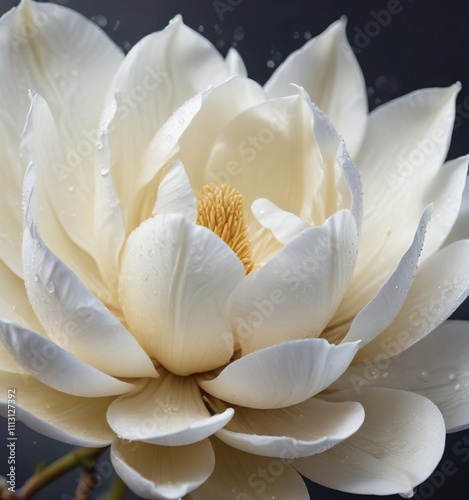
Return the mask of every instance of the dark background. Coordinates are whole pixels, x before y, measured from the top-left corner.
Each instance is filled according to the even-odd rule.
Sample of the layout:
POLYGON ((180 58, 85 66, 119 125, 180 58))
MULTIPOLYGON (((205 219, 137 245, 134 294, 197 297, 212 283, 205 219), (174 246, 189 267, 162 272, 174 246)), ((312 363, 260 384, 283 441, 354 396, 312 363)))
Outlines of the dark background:
MULTIPOLYGON (((127 51, 144 35, 163 28, 175 14, 181 13, 186 23, 210 39, 224 55, 230 46, 235 46, 244 58, 250 77, 264 83, 281 61, 292 51, 300 47, 307 39, 320 33, 343 14, 348 17, 348 34, 364 73, 368 90, 370 109, 393 98, 422 87, 447 86, 459 80, 463 85, 458 100, 457 118, 449 158, 454 158, 469 152, 469 32, 469 3, 465 0, 450 1, 412 0, 311 0, 286 1, 232 0, 231 4, 236 6, 224 11, 223 19, 219 16, 212 0, 60 0, 60 4, 65 4, 92 19, 104 29, 114 41, 127 51), (398 2, 400 13, 389 15, 382 13, 398 2)), ((443 474, 440 467, 417 491, 417 499, 469 500, 469 461, 463 462, 465 456, 456 454, 462 445, 469 451, 469 430, 449 435, 444 460, 452 462, 452 468, 447 465, 442 469, 453 473, 443 474)), ((70 447, 44 438, 18 424, 18 440, 19 465, 17 471, 18 486, 31 475, 34 466, 41 460, 51 461, 66 452, 70 447)), ((73 497, 77 474, 72 472, 36 496, 40 500, 63 500, 73 497)), ((351 499, 359 496, 345 494, 309 484, 312 499, 351 499)), ((100 469, 103 481, 109 477, 109 458, 105 455, 100 469)), ((0 15, 16 4, 17 0, 0 0, 0 15)), ((467 303, 454 316, 469 319, 469 307, 467 303)), ((3 450, 0 454, 0 472, 6 469, 3 450)), ((106 483, 92 496, 98 500, 105 490, 106 483)), ((6 424, 1 419, 0 435, 6 436, 6 424)), ((217 4, 231 5, 225 0, 217 4)), ((385 499, 397 499, 401 497, 393 496, 385 499)), ((128 499, 136 497, 129 494, 128 499)))

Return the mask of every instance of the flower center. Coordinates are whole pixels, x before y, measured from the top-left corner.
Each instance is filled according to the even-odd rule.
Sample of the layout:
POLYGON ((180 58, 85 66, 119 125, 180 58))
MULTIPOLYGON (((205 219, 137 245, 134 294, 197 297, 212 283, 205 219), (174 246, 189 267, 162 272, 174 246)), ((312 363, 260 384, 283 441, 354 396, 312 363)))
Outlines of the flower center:
POLYGON ((221 186, 212 187, 207 185, 202 188, 198 201, 198 211, 196 223, 209 229, 219 236, 236 254, 243 264, 248 275, 252 270, 254 265, 252 258, 252 249, 243 212, 243 196, 237 189, 223 183, 221 186))

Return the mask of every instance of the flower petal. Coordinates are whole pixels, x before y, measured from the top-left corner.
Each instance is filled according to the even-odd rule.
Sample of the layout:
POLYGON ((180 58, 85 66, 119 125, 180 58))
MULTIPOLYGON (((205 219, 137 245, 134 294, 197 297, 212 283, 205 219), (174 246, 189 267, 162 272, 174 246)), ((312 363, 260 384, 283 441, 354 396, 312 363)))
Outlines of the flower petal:
POLYGON ((403 256, 395 270, 373 299, 363 308, 353 320, 349 330, 343 341, 348 342, 361 340, 360 348, 362 348, 383 331, 397 315, 405 300, 412 283, 423 246, 426 228, 431 216, 432 210, 431 206, 426 209, 423 215, 411 246, 403 256))
POLYGON ((282 408, 297 404, 308 399, 326 388, 342 374, 349 365, 358 349, 358 343, 349 343, 338 346, 332 345, 323 339, 305 339, 282 343, 253 353, 234 361, 224 368, 218 376, 211 380, 199 380, 200 386, 211 395, 234 404, 260 409, 282 408))
POLYGON ((445 246, 455 241, 463 239, 469 239, 469 183, 466 176, 464 190, 462 194, 462 200, 459 212, 454 225, 452 229, 445 242, 445 246))
POLYGON ((440 412, 432 402, 422 396, 408 392, 388 389, 368 388, 359 396, 352 391, 342 391, 327 398, 331 401, 355 400, 362 404, 365 410, 365 421, 361 428, 347 440, 320 454, 294 461, 292 465, 304 476, 322 485, 342 491, 363 495, 372 494, 376 495, 407 494, 428 477, 436 467, 444 451, 445 435, 444 423, 440 412))
POLYGON ((230 47, 227 54, 225 58, 225 62, 228 68, 228 71, 231 76, 238 75, 242 76, 247 77, 247 72, 246 67, 242 58, 237 50, 232 47, 230 47))
POLYGON ((467 174, 469 156, 465 156, 457 159, 446 162, 435 177, 428 189, 428 199, 431 199, 434 205, 434 209, 431 220, 428 226, 425 238, 425 244, 421 258, 422 261, 434 253, 443 245, 456 221, 461 207, 463 192, 467 174))
POLYGON ((346 209, 334 215, 320 227, 311 227, 301 233, 263 267, 246 277, 235 289, 229 300, 231 323, 243 350, 243 355, 284 341, 319 336, 340 303, 353 272, 358 244, 357 228, 352 214, 346 209))
POLYGON ((113 441, 111 448, 111 460, 116 472, 132 491, 144 499, 179 499, 202 484, 211 474, 215 465, 215 456, 209 440, 204 440, 194 444, 183 446, 160 446, 137 442, 126 442, 118 439, 113 441))
POLYGON ((244 267, 232 250, 217 236, 206 228, 193 224, 180 214, 163 214, 145 221, 130 235, 122 258, 121 277, 122 290, 121 299, 125 315, 133 333, 151 357, 158 360, 165 368, 178 375, 187 375, 214 369, 227 363, 233 354, 233 339, 227 317, 226 304, 228 296, 245 275, 244 267))
POLYGON ((183 165, 180 161, 176 161, 169 169, 159 186, 156 203, 152 215, 159 215, 167 213, 178 213, 184 215, 190 221, 195 223, 197 216, 197 202, 193 191, 183 165))
POLYGON ((25 177, 24 203, 25 211, 25 228, 23 236, 23 263, 26 287, 30 301, 34 310, 51 339, 56 343, 90 365, 111 375, 126 377, 155 376, 156 372, 152 363, 146 354, 129 332, 124 327, 85 286, 69 268, 49 250, 39 235, 36 224, 36 209, 34 189, 34 170, 29 168, 25 177))
POLYGON ((122 438, 134 441, 143 441, 148 443, 169 446, 178 446, 192 444, 208 437, 220 429, 230 420, 234 413, 233 409, 227 409, 223 413, 211 416, 202 400, 200 390, 195 380, 190 377, 180 377, 167 373, 160 373, 160 377, 156 379, 146 379, 139 389, 131 394, 122 396, 111 404, 107 413, 107 420, 112 429, 122 438))
POLYGON ((365 83, 361 70, 346 37, 346 19, 341 19, 330 26, 325 32, 309 41, 300 49, 291 54, 279 67, 264 86, 269 97, 277 97, 292 94, 291 82, 303 86, 317 106, 323 110, 343 137, 352 156, 358 151, 365 131, 368 110, 365 83))
POLYGON ((42 325, 39 322, 32 308, 27 295, 24 282, 3 263, 0 260, 0 301, 2 304, 0 318, 15 321, 34 330, 44 333, 42 325))
POLYGON ((291 499, 300 500, 309 500, 310 496, 304 482, 299 474, 289 465, 288 461, 282 458, 274 459, 252 455, 232 448, 217 439, 212 439, 212 443, 216 456, 215 470, 209 478, 197 489, 189 494, 189 499, 194 500, 221 499, 221 498, 241 500, 251 499, 262 500, 270 500, 274 498, 281 500, 291 499))
POLYGON ((48 339, 30 330, 10 322, 0 321, 0 340, 16 361, 28 373, 41 382, 54 389, 74 396, 89 397, 100 397, 121 394, 132 389, 132 385, 118 380, 88 365, 63 349, 48 339))
POLYGON ((396 355, 417 342, 448 318, 467 296, 469 292, 469 262, 467 258, 469 250, 469 240, 462 240, 444 248, 425 261, 419 268, 402 308, 389 326, 376 338, 357 353, 355 362, 381 357, 385 358, 396 355))
POLYGON ((143 156, 153 137, 170 116, 185 102, 203 90, 209 85, 222 81, 228 77, 228 70, 222 57, 210 43, 198 33, 184 25, 181 17, 177 15, 164 30, 147 36, 134 46, 123 62, 113 82, 113 88, 117 89, 103 116, 102 128, 108 133, 109 149, 111 153, 108 165, 103 167, 111 170, 118 197, 122 203, 124 224, 129 231, 138 225, 136 218, 140 198, 135 196, 141 173, 143 156))
MULTIPOLYGON (((4 373, 0 372, 0 414, 7 417, 7 389, 14 387, 17 393, 17 418, 30 428, 48 437, 77 446, 102 447, 109 445, 115 435, 107 424, 105 414, 108 406, 114 397, 98 398, 85 398, 73 396, 55 390, 41 383, 31 376, 20 374, 4 373)), ((38 358, 39 362, 48 363, 44 355, 42 358, 38 358)))
MULTIPOLYGON (((19 142, 29 108, 28 89, 39 93, 50 103, 54 117, 63 124, 61 134, 74 153, 73 168, 68 168, 69 175, 66 186, 75 186, 75 180, 91 167, 87 155, 78 155, 75 150, 81 141, 89 144, 85 131, 96 129, 105 92, 115 71, 123 58, 123 53, 97 26, 73 10, 51 3, 42 3, 25 0, 0 19, 0 50, 2 63, 0 69, 0 98, 2 105, 0 112, 0 136, 3 140, 0 182, 6 195, 0 198, 0 233, 7 236, 0 247, 2 258, 17 274, 21 275, 21 208, 18 202, 21 196, 21 183, 24 172, 19 161, 19 142)), ((69 229, 77 229, 74 224, 69 229)))
POLYGON ((312 226, 299 217, 289 212, 284 211, 266 199, 262 198, 254 201, 251 206, 252 212, 261 225, 272 232, 276 239, 286 246, 289 243, 299 234, 312 226))
POLYGON ((364 411, 359 403, 330 403, 314 398, 310 398, 302 403, 282 409, 270 410, 261 410, 239 407, 234 407, 235 415, 225 428, 218 431, 216 436, 228 445, 246 452, 269 457, 298 458, 321 453, 347 438, 358 430, 364 419, 364 411))
POLYGON ((352 365, 334 385, 337 389, 354 388, 359 394, 362 387, 372 386, 399 389, 415 392, 426 397, 435 403, 443 414, 446 426, 446 432, 455 432, 469 427, 469 363, 467 353, 469 349, 469 323, 462 321, 447 321, 413 346, 396 356, 386 360, 378 359, 371 360, 365 364, 352 365))
MULTIPOLYGON (((394 270, 405 252, 411 244, 422 213, 428 205, 435 201, 436 235, 445 225, 444 220, 451 217, 451 210, 444 216, 438 215, 455 203, 448 201, 448 197, 458 197, 457 190, 461 193, 462 187, 454 186, 454 175, 449 175, 452 169, 441 169, 447 152, 454 121, 454 101, 460 86, 456 85, 445 89, 430 89, 418 91, 398 99, 379 108, 370 115, 366 137, 356 161, 363 179, 365 213, 361 236, 356 272, 336 318, 339 324, 350 320, 372 299, 394 270), (441 190, 445 194, 443 199, 438 194, 441 190), (369 276, 374 276, 374 280, 370 283, 369 276), (456 194, 450 193, 449 189, 454 189, 456 194), (443 224, 437 224, 440 217, 443 224)), ((435 243, 442 242, 441 237, 432 236, 432 224, 428 224, 428 240, 435 251, 435 243)))

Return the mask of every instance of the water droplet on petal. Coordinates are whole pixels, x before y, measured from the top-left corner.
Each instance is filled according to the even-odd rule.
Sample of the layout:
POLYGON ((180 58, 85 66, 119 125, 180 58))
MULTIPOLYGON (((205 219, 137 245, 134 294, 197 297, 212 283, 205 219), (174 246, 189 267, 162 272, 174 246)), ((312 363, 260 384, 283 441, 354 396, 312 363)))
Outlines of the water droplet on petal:
POLYGON ((94 22, 99 26, 102 28, 103 28, 107 25, 108 21, 106 17, 104 15, 98 14, 99 15, 92 16, 91 19, 94 22))
POLYGON ((47 283, 46 288, 49 294, 50 293, 54 293, 55 289, 55 286, 53 282, 51 281, 47 283))
POLYGON ((110 169, 105 167, 101 169, 100 172, 101 175, 104 176, 108 175, 110 170, 108 170, 110 169))
POLYGON ((450 373, 449 376, 449 380, 455 380, 456 376, 455 373, 450 373))

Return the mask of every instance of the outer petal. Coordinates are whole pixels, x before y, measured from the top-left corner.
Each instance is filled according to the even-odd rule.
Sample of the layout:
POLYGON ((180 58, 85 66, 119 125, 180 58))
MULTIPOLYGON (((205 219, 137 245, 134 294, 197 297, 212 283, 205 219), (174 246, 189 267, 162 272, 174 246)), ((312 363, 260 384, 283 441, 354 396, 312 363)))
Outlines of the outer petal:
POLYGON ((353 320, 349 330, 343 341, 350 341, 361 340, 360 348, 362 348, 383 331, 392 321, 398 313, 405 300, 417 269, 417 265, 423 246, 426 228, 433 208, 429 206, 423 215, 411 246, 404 255, 393 273, 377 294, 358 314, 353 320))
POLYGON ((352 156, 357 152, 362 140, 365 131, 367 115, 367 99, 364 79, 357 61, 347 40, 345 31, 346 23, 344 18, 332 25, 322 34, 306 43, 303 47, 289 56, 283 64, 279 66, 265 86, 266 91, 270 97, 275 97, 292 94, 292 87, 288 84, 293 83, 303 86, 317 106, 323 110, 343 137, 352 156))
POLYGON ((112 463, 117 473, 132 491, 144 499, 178 499, 199 486, 209 477, 215 467, 215 458, 211 444, 208 440, 185 446, 170 446, 166 447, 136 442, 127 442, 120 440, 116 440, 112 443, 111 452, 112 463))
POLYGON ((222 499, 230 499, 244 500, 249 499, 270 500, 274 498, 280 500, 309 500, 310 497, 304 482, 299 474, 283 458, 273 459, 252 455, 233 448, 214 438, 212 444, 216 454, 215 470, 208 480, 196 490, 190 493, 189 498, 193 500, 222 499))
POLYGON ((42 240, 36 226, 35 217, 34 170, 29 168, 25 178, 24 200, 26 225, 23 237, 23 262, 26 287, 32 306, 51 339, 82 360, 96 368, 112 375, 126 377, 155 376, 156 372, 149 358, 133 337, 125 328, 84 285, 68 267, 52 253, 42 240))
POLYGON ((467 257, 469 250, 469 240, 463 240, 444 248, 435 254, 420 266, 401 310, 391 324, 377 337, 357 353, 355 361, 371 360, 393 356, 406 349, 424 337, 451 315, 467 296, 469 292, 469 263, 467 257))
POLYGON ((129 236, 122 260, 121 276, 122 290, 121 300, 125 314, 133 333, 148 353, 175 374, 184 375, 215 369, 229 361, 233 353, 233 342, 231 330, 227 322, 226 303, 229 294, 245 275, 244 267, 232 250, 217 236, 206 228, 193 224, 180 214, 163 214, 146 221, 129 236))
POLYGON ((362 395, 358 396, 352 391, 344 391, 330 397, 333 401, 356 400, 365 407, 365 423, 354 435, 344 442, 321 454, 295 461, 293 465, 298 471, 313 481, 328 487, 351 493, 362 494, 388 495, 397 493, 408 494, 431 474, 436 467, 443 453, 445 440, 444 421, 437 407, 426 398, 412 393, 387 389, 370 388, 363 391, 362 395))
MULTIPOLYGON (((0 372, 0 415, 7 416, 7 391, 12 387, 16 389, 17 403, 17 417, 30 428, 46 436, 60 441, 79 446, 97 447, 109 445, 115 435, 107 424, 105 416, 106 410, 113 398, 84 398, 68 395, 50 388, 30 376, 0 372)), ((43 364, 48 363, 45 354, 42 358, 43 364)))
POLYGON ((228 77, 228 71, 222 57, 210 43, 202 36, 184 25, 179 15, 169 25, 165 30, 147 36, 134 46, 119 69, 112 86, 117 91, 103 116, 103 131, 107 131, 111 155, 107 168, 111 169, 118 196, 122 201, 124 222, 127 229, 133 229, 138 223, 136 216, 141 199, 135 195, 141 173, 142 159, 146 149, 157 131, 182 104, 211 84, 219 82, 228 77))
POLYGON ((321 453, 347 438, 357 431, 362 424, 365 416, 362 406, 358 403, 329 403, 316 398, 312 398, 304 402, 287 408, 274 410, 258 410, 239 407, 235 407, 235 415, 225 428, 218 431, 216 436, 228 445, 246 452, 264 456, 288 458, 298 458, 321 453))
POLYGON ((13 323, 0 321, 0 340, 14 358, 23 368, 28 373, 51 388, 74 396, 91 397, 109 396, 124 393, 132 389, 132 385, 118 380, 88 365, 41 335, 13 323))
POLYGON ((413 391, 426 397, 435 403, 442 413, 445 420, 447 432, 455 432, 469 427, 469 362, 467 354, 469 350, 469 323, 461 321, 447 321, 413 346, 397 356, 384 361, 380 359, 371 364, 361 364, 350 366, 338 382, 334 384, 334 388, 348 388, 353 387, 359 394, 362 387, 375 386, 413 391))
POLYGON ((336 318, 338 324, 348 321, 356 315, 375 295, 394 270, 411 243, 422 213, 430 203, 435 202, 435 222, 428 227, 427 254, 433 253, 444 240, 445 227, 451 217, 456 217, 457 203, 452 202, 462 191, 461 175, 465 174, 458 163, 441 168, 448 150, 454 119, 454 102, 459 86, 443 89, 431 89, 414 92, 379 108, 370 115, 365 141, 356 160, 363 179, 365 212, 356 272, 336 318), (375 276, 371 282, 368 276, 375 276), (439 197, 441 191, 445 196, 439 197))
POLYGON ((358 343, 351 343, 335 346, 322 339, 306 339, 286 342, 255 352, 232 362, 213 380, 200 380, 201 387, 211 395, 234 404, 260 409, 282 408, 300 403, 320 392, 327 387, 341 375, 350 363, 358 349, 358 343))
POLYGON ((230 297, 230 308, 231 322, 245 354, 288 340, 319 336, 340 303, 353 272, 358 244, 357 228, 353 217, 347 209, 336 214, 326 221, 322 227, 312 227, 301 233, 263 267, 245 278, 238 286, 230 297))
POLYGON ((137 392, 122 397, 112 403, 106 416, 110 426, 121 438, 168 446, 180 446, 194 443, 206 438, 213 434, 221 428, 230 420, 234 413, 233 409, 227 409, 221 414, 211 416, 202 400, 202 396, 195 380, 190 377, 180 377, 167 373, 160 373, 160 377, 156 379, 147 379, 137 392))
MULTIPOLYGON (((61 122, 61 137, 69 148, 69 161, 63 164, 67 179, 66 185, 75 187, 86 178, 93 183, 90 175, 92 146, 86 134, 97 128, 105 92, 115 71, 123 58, 122 51, 108 39, 102 30, 79 14, 69 9, 50 3, 40 3, 26 0, 3 16, 0 22, 0 52, 3 56, 0 71, 0 99, 2 103, 0 114, 0 135, 5 142, 0 149, 2 153, 0 183, 7 195, 0 198, 0 233, 7 233, 8 237, 1 247, 3 257, 18 273, 21 267, 21 208, 17 202, 20 198, 23 172, 19 163, 19 143, 29 106, 28 89, 41 94, 50 104, 54 118, 61 122), (83 143, 86 147, 86 152, 78 146, 83 143)), ((80 239, 80 244, 89 247, 89 243, 78 224, 66 227, 80 239)), ((88 196, 90 211, 93 205, 92 191, 88 196)))
POLYGON ((462 194, 462 199, 460 209, 457 218, 453 227, 445 242, 445 246, 455 241, 462 239, 469 239, 469 183, 466 176, 465 182, 465 186, 464 190, 462 194))

